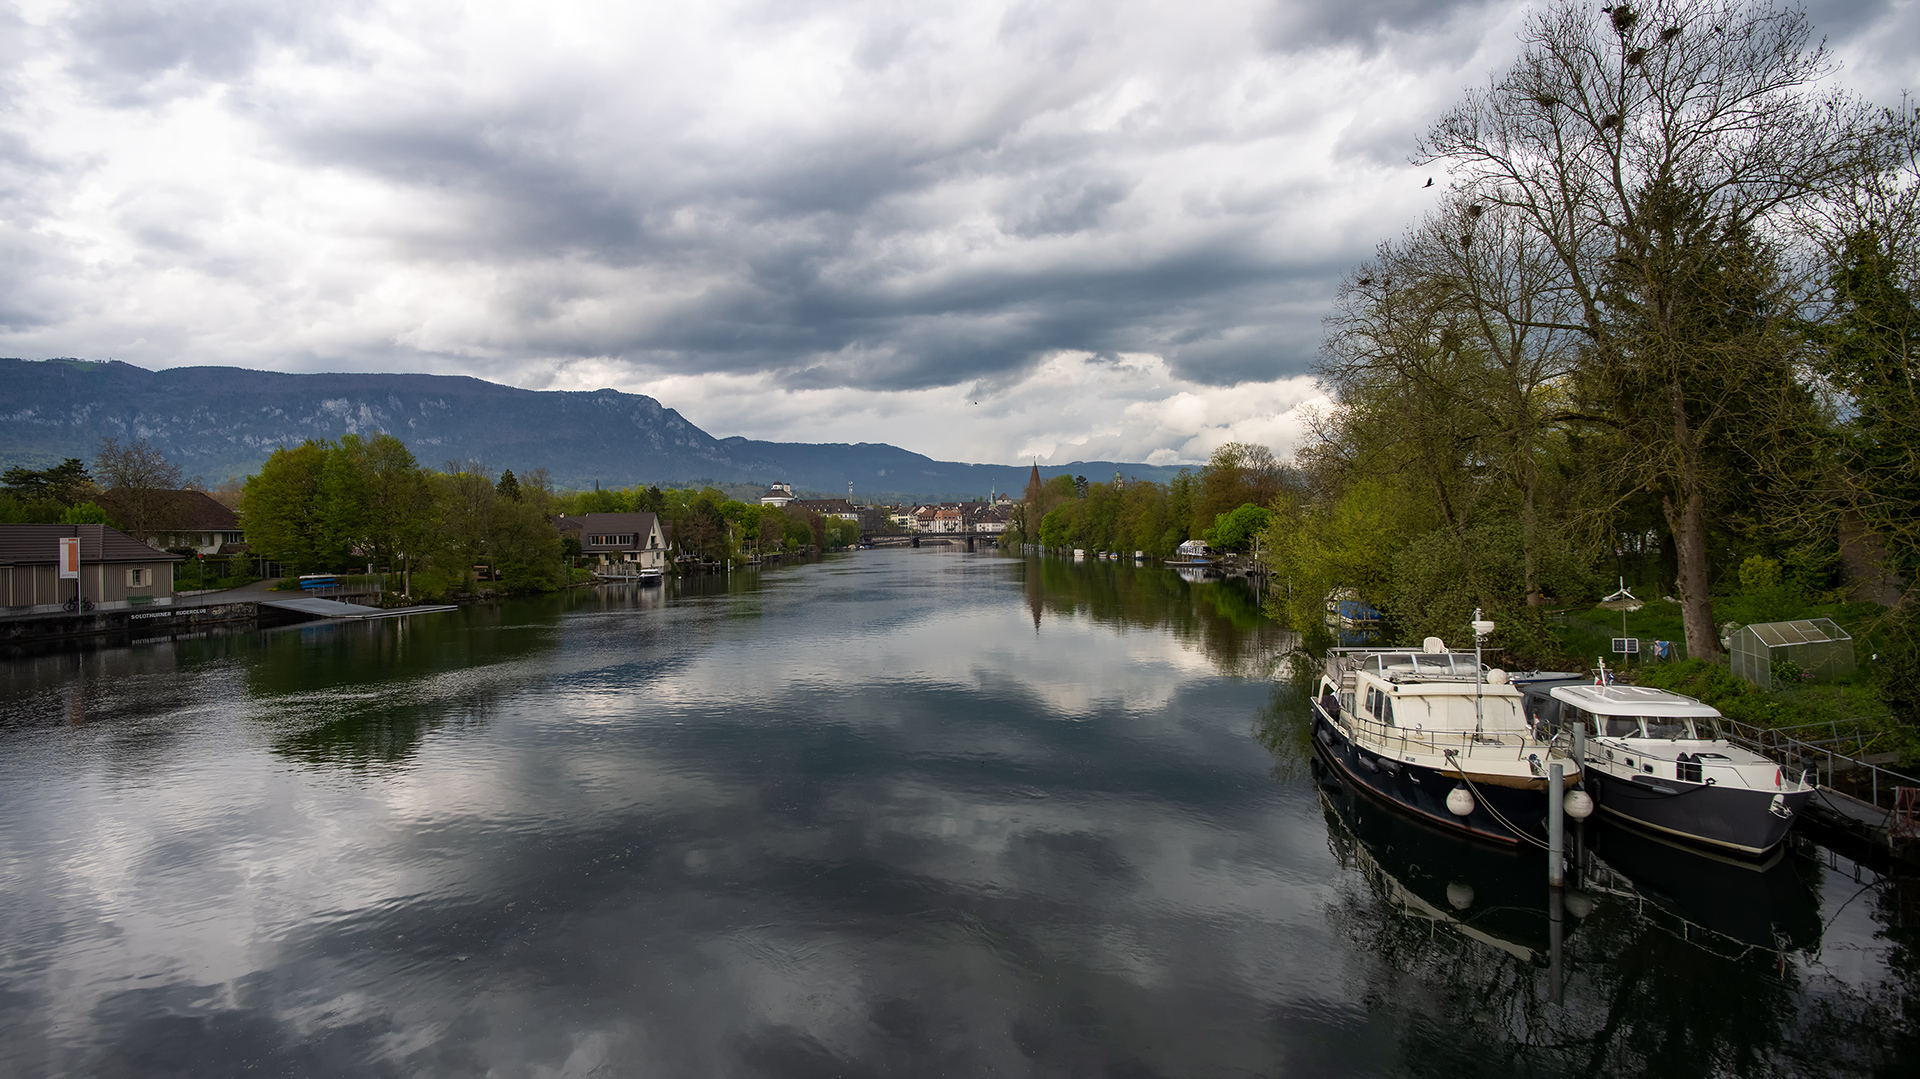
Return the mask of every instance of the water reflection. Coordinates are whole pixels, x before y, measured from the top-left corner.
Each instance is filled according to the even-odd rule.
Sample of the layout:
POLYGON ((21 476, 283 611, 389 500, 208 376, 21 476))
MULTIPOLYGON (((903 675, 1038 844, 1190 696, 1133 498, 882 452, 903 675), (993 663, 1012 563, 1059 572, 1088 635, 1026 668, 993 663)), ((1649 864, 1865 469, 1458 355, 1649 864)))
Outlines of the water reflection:
POLYGON ((1159 569, 901 550, 637 589, 602 589, 473 608, 435 619, 254 633, 0 668, 0 1074, 804 1075, 809 1074, 1698 1074, 1893 1069, 1909 1041, 1910 934, 1897 889, 1854 893, 1814 866, 1821 931, 1773 914, 1794 948, 1734 957, 1697 948, 1643 902, 1605 893, 1565 923, 1563 1004, 1552 1004, 1551 928, 1535 861, 1437 853, 1374 807, 1323 800, 1300 751, 1297 696, 1265 675, 1290 642, 1232 581, 1193 586, 1159 569))
MULTIPOLYGON (((1331 848, 1342 867, 1357 868, 1383 904, 1399 912, 1393 924, 1412 929, 1412 933, 1387 933, 1374 943, 1377 948, 1395 949, 1400 939, 1428 940, 1436 926, 1534 965, 1550 965, 1554 933, 1543 859, 1442 833, 1365 797, 1315 759, 1312 771, 1323 800, 1331 848)), ((1568 914, 1563 920, 1566 930, 1578 924, 1578 918, 1568 914)))
MULTIPOLYGON (((1409 1075, 1544 1074, 1746 1075, 1871 1073, 1908 1055, 1914 1044, 1912 1017, 1904 1012, 1913 966, 1903 947, 1881 947, 1882 965, 1855 966, 1863 954, 1823 937, 1823 921, 1873 925, 1872 938, 1910 939, 1912 930, 1885 932, 1885 914, 1848 911, 1871 887, 1883 900, 1904 891, 1900 882, 1869 880, 1822 906, 1822 883, 1835 881, 1804 844, 1764 865, 1744 864, 1611 825, 1590 825, 1590 871, 1559 899, 1549 893, 1542 859, 1436 833, 1345 786, 1315 758, 1313 774, 1322 789, 1330 848, 1352 876, 1326 914, 1355 944, 1347 968, 1369 997, 1389 1009, 1393 1000, 1423 1002, 1420 1021, 1401 1021, 1398 1056, 1409 1075)), ((1299 752, 1287 726, 1276 722, 1266 732, 1285 759, 1299 752)))
POLYGON ((1763 862, 1750 862, 1679 844, 1626 825, 1603 819, 1590 825, 1591 849, 1600 860, 1588 876, 1588 888, 1614 890, 1625 901, 1650 905, 1669 917, 1670 929, 1701 947, 1738 953, 1757 948, 1771 953, 1818 950, 1822 932, 1816 865, 1803 849, 1793 855, 1785 844, 1763 862))
POLYGON ((402 619, 349 623, 320 623, 265 632, 243 668, 256 722, 268 730, 273 750, 301 760, 359 765, 396 763, 414 753, 427 733, 445 725, 466 726, 484 722, 504 698, 521 689, 521 674, 558 645, 559 632, 551 620, 528 621, 526 606, 480 605, 453 611, 402 619))
POLYGON ((1027 601, 1037 632, 1044 614, 1089 618, 1098 623, 1167 631, 1178 639, 1193 642, 1222 673, 1243 676, 1268 676, 1281 658, 1299 646, 1299 637, 1263 614, 1260 598, 1244 579, 1204 575, 1201 571, 1117 562, 1078 563, 1058 558, 1029 558, 1024 565, 1027 601))

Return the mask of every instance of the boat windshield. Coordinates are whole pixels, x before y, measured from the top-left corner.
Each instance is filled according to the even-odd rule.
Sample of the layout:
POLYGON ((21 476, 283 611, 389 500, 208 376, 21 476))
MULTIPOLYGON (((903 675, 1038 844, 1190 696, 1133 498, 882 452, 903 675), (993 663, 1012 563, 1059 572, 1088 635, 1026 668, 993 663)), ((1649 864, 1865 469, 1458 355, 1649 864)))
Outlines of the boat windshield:
POLYGON ((1645 721, 1646 737, 1650 739, 1690 739, 1694 737, 1692 725, 1687 719, 1678 717, 1647 717, 1645 721))
POLYGON ((1639 722, 1637 717, 1606 716, 1598 718, 1600 736, 1618 738, 1639 737, 1639 722))
POLYGON ((1389 653, 1370 656, 1365 664, 1366 669, 1386 675, 1421 677, 1473 678, 1477 670, 1473 656, 1461 654, 1389 653))
MULTIPOLYGON (((1681 717, 1595 716, 1600 737, 1687 740, 1696 738, 1691 720, 1681 717)), ((1708 721, 1702 720, 1702 726, 1706 728, 1708 721)))

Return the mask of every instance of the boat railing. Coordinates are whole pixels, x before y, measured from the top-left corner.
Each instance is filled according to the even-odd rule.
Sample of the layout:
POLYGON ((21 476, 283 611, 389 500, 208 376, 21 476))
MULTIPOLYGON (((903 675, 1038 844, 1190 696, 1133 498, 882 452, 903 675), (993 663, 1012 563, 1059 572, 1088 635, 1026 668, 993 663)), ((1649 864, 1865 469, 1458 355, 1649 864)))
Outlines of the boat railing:
POLYGON ((1819 784, 1848 795, 1887 813, 1890 824, 1897 829, 1911 830, 1916 826, 1912 818, 1920 779, 1884 766, 1891 762, 1866 752, 1874 744, 1864 731, 1842 733, 1837 721, 1772 729, 1722 717, 1718 721, 1730 742, 1772 758, 1791 773, 1811 773, 1819 784))
POLYGON ((1525 759, 1529 751, 1537 752, 1551 748, 1524 731, 1485 731, 1433 730, 1395 725, 1356 715, 1343 715, 1340 720, 1357 742, 1370 748, 1444 754, 1450 751, 1458 757, 1517 761, 1525 759))

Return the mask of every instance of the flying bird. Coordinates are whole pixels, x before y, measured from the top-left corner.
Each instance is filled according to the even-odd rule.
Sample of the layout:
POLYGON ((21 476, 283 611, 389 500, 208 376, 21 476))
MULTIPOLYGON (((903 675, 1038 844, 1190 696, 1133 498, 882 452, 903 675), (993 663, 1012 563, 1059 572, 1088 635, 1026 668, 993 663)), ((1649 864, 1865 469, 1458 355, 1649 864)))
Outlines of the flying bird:
POLYGON ((1431 187, 1435 184, 1433 178, 1429 177, 1426 181, 1424 187, 1431 187))

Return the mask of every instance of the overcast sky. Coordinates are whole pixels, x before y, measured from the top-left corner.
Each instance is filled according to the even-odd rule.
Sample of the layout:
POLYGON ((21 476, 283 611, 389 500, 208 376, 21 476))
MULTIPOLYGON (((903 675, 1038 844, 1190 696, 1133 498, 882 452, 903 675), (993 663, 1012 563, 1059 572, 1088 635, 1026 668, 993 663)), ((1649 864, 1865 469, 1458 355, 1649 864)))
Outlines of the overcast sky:
MULTIPOLYGON (((148 367, 215 364, 269 369, 457 372, 530 388, 629 390, 653 395, 714 434, 809 441, 886 441, 948 460, 1197 460, 1231 437, 1288 449, 1316 392, 1307 375, 1337 276, 1420 215, 1438 193, 1405 158, 1426 123, 1513 57, 1522 4, 1404 0, 892 3, 820 0, 630 4, 165 0, 80 4, 0 1, 0 356, 115 358, 148 367)), ((1920 83, 1920 4, 1823 0, 1809 6, 1857 89, 1884 100, 1920 83)))

